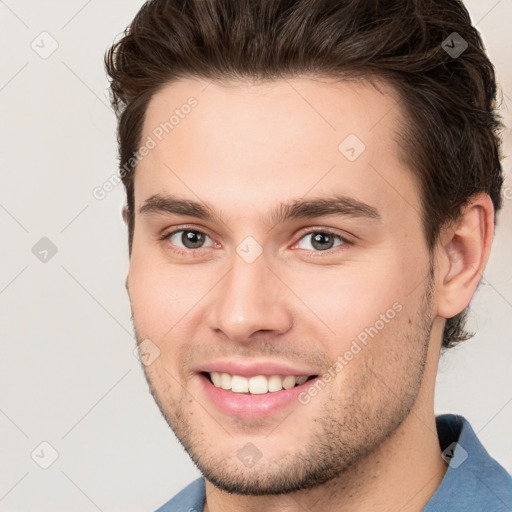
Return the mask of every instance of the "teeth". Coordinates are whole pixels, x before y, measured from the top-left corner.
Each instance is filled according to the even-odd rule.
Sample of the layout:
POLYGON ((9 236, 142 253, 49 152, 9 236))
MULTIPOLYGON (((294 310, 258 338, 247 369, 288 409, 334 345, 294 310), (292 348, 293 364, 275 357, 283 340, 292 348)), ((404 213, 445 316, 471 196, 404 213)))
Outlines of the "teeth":
POLYGON ((285 389, 289 389, 295 386, 295 377, 293 376, 286 376, 283 380, 283 388, 285 389))
POLYGON ((308 378, 308 376, 301 376, 296 378, 296 383, 299 385, 305 383, 308 378))
POLYGON ((209 373, 214 385, 217 387, 221 387, 221 379, 222 381, 220 374, 217 372, 216 372, 209 373))
POLYGON ((231 381, 231 390, 234 392, 243 393, 247 393, 249 390, 249 380, 246 378, 241 376, 233 375, 231 381))
MULTIPOLYGON (((251 377, 248 381, 248 386, 250 394, 264 394, 269 391, 268 386, 268 379, 264 376, 257 376, 251 377)), ((235 379, 235 376, 232 378, 235 379)))
POLYGON ((209 374, 214 385, 223 389, 238 393, 264 394, 270 392, 276 392, 285 389, 290 389, 297 385, 303 384, 309 377, 304 375, 296 377, 288 375, 284 376, 274 375, 269 377, 261 375, 248 378, 237 375, 231 375, 227 373, 211 372, 209 374))
POLYGON ((282 383, 282 379, 280 376, 274 375, 275 376, 271 376, 268 380, 268 391, 273 392, 279 391, 283 389, 282 383))
POLYGON ((220 376, 220 386, 222 389, 229 390, 231 389, 231 380, 232 380, 230 375, 226 373, 221 373, 220 376))

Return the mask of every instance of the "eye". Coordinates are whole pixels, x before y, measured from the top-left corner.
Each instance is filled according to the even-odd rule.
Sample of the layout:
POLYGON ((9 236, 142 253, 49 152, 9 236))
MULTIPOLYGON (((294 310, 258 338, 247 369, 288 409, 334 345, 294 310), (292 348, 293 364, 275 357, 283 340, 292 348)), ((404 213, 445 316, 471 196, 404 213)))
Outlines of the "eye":
POLYGON ((182 253, 188 252, 186 250, 202 249, 206 239, 210 239, 210 237, 204 233, 200 231, 189 229, 181 229, 163 235, 161 239, 169 242, 178 249, 175 251, 182 253), (184 248, 185 250, 179 250, 184 248))
POLYGON ((347 241, 341 236, 329 231, 317 230, 319 231, 312 231, 308 233, 300 239, 299 244, 299 248, 311 251, 319 251, 324 252, 333 248, 347 243, 347 241), (300 245, 302 240, 309 240, 309 244, 313 247, 312 248, 306 247, 300 245), (336 245, 334 245, 336 238, 341 242, 336 245))

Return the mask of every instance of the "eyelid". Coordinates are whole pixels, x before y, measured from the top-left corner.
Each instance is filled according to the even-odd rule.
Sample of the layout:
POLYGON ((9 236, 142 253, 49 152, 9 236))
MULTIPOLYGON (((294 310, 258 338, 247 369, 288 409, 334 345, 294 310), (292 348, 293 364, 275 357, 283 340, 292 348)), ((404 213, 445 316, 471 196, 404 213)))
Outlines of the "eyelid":
MULTIPOLYGON (((332 254, 337 249, 345 245, 351 245, 355 242, 349 237, 338 233, 334 228, 320 227, 308 227, 296 235, 296 240, 291 247, 295 247, 305 236, 317 233, 321 233, 337 237, 343 242, 342 244, 333 248, 322 251, 301 249, 307 253, 322 254, 332 254)), ((191 231, 202 234, 208 237, 214 244, 218 244, 206 231, 190 226, 175 226, 172 228, 164 231, 162 235, 158 237, 158 241, 169 241, 168 239, 175 234, 184 231, 191 231)), ((191 253, 198 252, 211 247, 200 247, 195 249, 183 248, 178 246, 175 251, 179 253, 191 253)))
POLYGON ((331 255, 339 250, 346 245, 353 245, 354 242, 347 236, 343 235, 339 233, 333 228, 320 227, 308 227, 297 235, 297 240, 292 246, 292 248, 295 248, 305 236, 320 233, 339 238, 342 242, 341 244, 332 248, 322 251, 318 250, 314 250, 302 249, 301 250, 312 255, 318 256, 325 255, 331 255))
MULTIPOLYGON (((165 241, 169 239, 173 235, 180 232, 192 231, 204 235, 209 238, 215 243, 216 243, 212 236, 210 236, 207 232, 202 229, 198 229, 194 227, 190 226, 174 226, 168 230, 164 230, 162 234, 158 236, 158 241, 165 241)), ((194 251, 196 252, 202 249, 206 249, 208 247, 202 247, 195 249, 179 249, 189 251, 194 251)))

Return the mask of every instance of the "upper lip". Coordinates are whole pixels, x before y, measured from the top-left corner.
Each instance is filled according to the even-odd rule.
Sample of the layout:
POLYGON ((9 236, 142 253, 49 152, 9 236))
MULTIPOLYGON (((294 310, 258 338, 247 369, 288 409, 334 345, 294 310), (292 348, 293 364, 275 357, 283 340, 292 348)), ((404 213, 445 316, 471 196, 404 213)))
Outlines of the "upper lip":
POLYGON ((269 376, 275 375, 286 376, 290 375, 297 376, 311 376, 319 373, 302 367, 293 366, 289 364, 272 361, 256 360, 246 361, 230 359, 228 360, 219 360, 206 363, 197 369, 198 372, 216 372, 249 377, 260 375, 269 376))

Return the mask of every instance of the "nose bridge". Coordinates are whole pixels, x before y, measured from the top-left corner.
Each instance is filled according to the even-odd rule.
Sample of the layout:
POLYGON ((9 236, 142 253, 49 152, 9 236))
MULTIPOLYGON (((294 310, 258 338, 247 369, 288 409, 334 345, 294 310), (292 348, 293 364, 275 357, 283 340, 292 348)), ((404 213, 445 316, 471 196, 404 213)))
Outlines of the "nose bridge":
POLYGON ((231 269, 220 282, 213 301, 210 306, 209 320, 211 329, 222 330, 227 337, 240 341, 246 340, 255 332, 263 330, 281 333, 285 332, 292 326, 292 315, 285 302, 283 286, 267 266, 267 262, 263 255, 251 262, 236 254, 232 260, 231 269))

